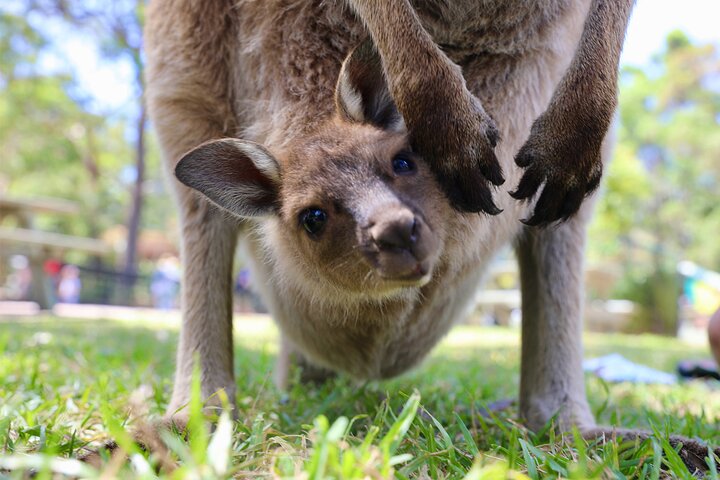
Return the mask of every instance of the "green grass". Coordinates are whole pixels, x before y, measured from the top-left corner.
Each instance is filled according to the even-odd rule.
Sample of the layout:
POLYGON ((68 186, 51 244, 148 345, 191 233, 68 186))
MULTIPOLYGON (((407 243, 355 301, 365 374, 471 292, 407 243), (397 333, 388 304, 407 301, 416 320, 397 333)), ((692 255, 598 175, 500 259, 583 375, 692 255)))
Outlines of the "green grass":
MULTIPOLYGON (((256 478, 468 478, 690 478, 691 474, 672 452, 665 436, 675 433, 720 444, 720 390, 717 383, 688 382, 674 386, 608 385, 593 377, 587 379, 588 397, 600 423, 656 429, 656 438, 640 443, 593 444, 556 437, 552 429, 532 434, 516 422, 517 407, 487 413, 486 405, 517 396, 519 353, 517 332, 500 328, 457 327, 421 367, 393 381, 358 385, 343 377, 321 386, 307 387, 297 383, 284 395, 271 384, 277 332, 268 322, 236 322, 236 367, 239 396, 237 422, 221 414, 212 433, 197 401, 192 406, 192 428, 187 442, 174 435, 164 436, 177 470, 155 474, 160 456, 139 452, 129 440, 134 425, 162 415, 171 391, 177 329, 173 325, 151 322, 84 321, 44 317, 0 322, 0 478, 22 478, 32 469, 41 478, 61 478, 66 473, 88 478, 256 478), (112 436, 131 456, 130 463, 107 457, 99 470, 73 460, 112 436)), ((677 341, 653 336, 588 335, 585 344, 587 357, 616 351, 635 361, 671 372, 681 358, 699 358, 708 355, 677 341)))

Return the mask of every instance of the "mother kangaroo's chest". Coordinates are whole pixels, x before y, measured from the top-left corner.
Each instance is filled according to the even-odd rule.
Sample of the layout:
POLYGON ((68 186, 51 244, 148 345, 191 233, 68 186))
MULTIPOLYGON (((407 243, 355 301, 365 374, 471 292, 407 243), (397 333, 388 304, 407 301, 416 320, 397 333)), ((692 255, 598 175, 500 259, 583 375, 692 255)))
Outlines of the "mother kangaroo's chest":
POLYGON ((492 53, 519 53, 537 47, 546 33, 568 8, 573 0, 411 0, 422 22, 436 43, 451 56, 492 53))
MULTIPOLYGON (((274 62, 288 73, 308 75, 318 68, 326 68, 325 61, 339 64, 349 50, 368 34, 362 23, 344 1, 320 2, 313 0, 280 0, 269 2, 259 2, 251 0, 239 0, 236 10, 241 24, 238 50, 243 65, 252 67, 246 73, 263 76, 263 69, 252 68, 257 61, 266 68, 274 62)), ((562 27, 564 23, 584 22, 584 18, 569 18, 566 14, 576 6, 590 0, 410 0, 423 25, 436 43, 450 56, 497 54, 517 54, 537 49, 555 29, 562 27)), ((393 24, 393 19, 389 19, 387 28, 401 28, 393 24)))

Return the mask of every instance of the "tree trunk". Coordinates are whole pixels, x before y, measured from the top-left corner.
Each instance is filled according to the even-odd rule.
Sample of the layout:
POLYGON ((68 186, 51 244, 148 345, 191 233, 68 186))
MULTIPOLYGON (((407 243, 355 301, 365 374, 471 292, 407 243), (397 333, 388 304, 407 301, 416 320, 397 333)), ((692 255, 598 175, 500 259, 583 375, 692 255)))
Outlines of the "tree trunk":
POLYGON ((136 176, 135 183, 133 188, 132 201, 130 211, 127 223, 127 243, 124 270, 126 292, 124 292, 123 299, 126 303, 133 300, 132 289, 135 283, 137 275, 137 251, 143 201, 143 186, 145 174, 145 149, 146 111, 144 105, 141 104, 141 108, 136 127, 136 145, 135 154, 136 176))

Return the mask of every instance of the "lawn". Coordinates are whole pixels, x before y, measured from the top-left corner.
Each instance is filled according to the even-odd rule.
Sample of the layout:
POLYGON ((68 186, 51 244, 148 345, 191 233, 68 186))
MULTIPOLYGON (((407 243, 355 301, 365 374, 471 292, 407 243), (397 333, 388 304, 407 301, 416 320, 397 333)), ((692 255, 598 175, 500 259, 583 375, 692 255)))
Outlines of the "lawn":
MULTIPOLYGON (((41 317, 0 321, 0 478, 24 478, 28 470, 38 472, 38 478, 60 478, 66 474, 89 478, 306 478, 666 478, 691 478, 666 440, 669 432, 720 444, 720 383, 689 382, 671 386, 608 384, 588 375, 587 386, 590 402, 600 423, 654 429, 657 435, 643 442, 591 442, 557 437, 550 428, 538 433, 529 432, 516 422, 517 407, 495 408, 518 395, 519 333, 510 329, 463 326, 454 329, 421 367, 395 380, 358 385, 343 377, 311 388, 297 384, 287 393, 279 392, 271 382, 278 333, 268 320, 242 319, 236 322, 236 367, 239 396, 237 422, 222 414, 211 431, 197 402, 193 403, 190 435, 186 442, 176 435, 164 434, 170 451, 164 455, 141 453, 128 438, 134 427, 162 415, 171 391, 177 326, 167 322, 85 320, 41 317), (112 437, 131 454, 129 463, 121 456, 105 456, 99 471, 75 459, 112 437), (157 466, 163 462, 175 465, 156 474, 157 466)), ((618 351, 631 360, 671 372, 680 358, 703 358, 708 352, 660 336, 586 335, 586 357, 618 351)))

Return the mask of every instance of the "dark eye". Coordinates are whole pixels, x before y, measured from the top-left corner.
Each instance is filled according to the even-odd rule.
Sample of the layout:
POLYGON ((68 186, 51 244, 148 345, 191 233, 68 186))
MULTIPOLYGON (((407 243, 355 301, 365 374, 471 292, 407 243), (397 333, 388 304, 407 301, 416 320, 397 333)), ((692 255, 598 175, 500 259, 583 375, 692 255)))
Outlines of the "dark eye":
POLYGON ((392 163, 393 169, 395 173, 401 175, 413 173, 416 169, 416 166, 413 160, 409 158, 407 154, 403 153, 399 153, 393 158, 392 163))
POLYGON ((304 229, 311 235, 316 235, 320 233, 327 221, 327 213, 321 209, 312 207, 301 212, 300 217, 300 221, 304 229))

